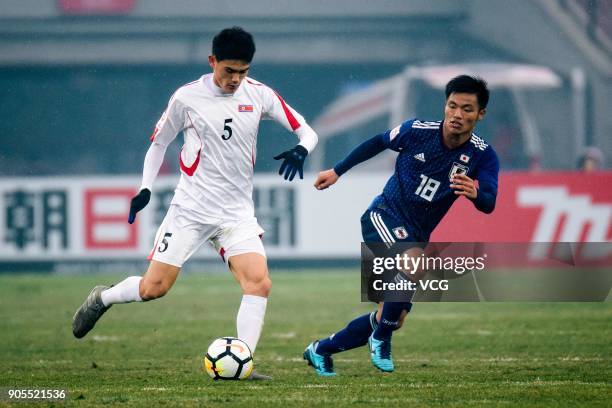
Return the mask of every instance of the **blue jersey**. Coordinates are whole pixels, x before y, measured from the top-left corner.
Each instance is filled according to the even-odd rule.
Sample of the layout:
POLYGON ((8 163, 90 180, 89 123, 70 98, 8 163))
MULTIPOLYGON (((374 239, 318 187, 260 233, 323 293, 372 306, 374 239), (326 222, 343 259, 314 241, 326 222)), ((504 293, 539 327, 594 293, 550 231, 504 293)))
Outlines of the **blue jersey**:
POLYGON ((382 135, 386 147, 399 152, 396 162, 395 171, 384 187, 382 194, 376 197, 369 209, 378 208, 403 221, 410 232, 416 235, 418 241, 427 242, 433 230, 447 212, 458 196, 450 186, 451 179, 456 173, 464 174, 473 179, 479 179, 479 195, 493 195, 493 206, 497 190, 497 180, 499 165, 496 153, 484 140, 473 134, 468 142, 457 148, 450 149, 444 145, 442 137, 442 123, 414 120, 407 121, 382 135))
POLYGON ((444 146, 442 133, 443 123, 415 120, 407 121, 391 130, 367 140, 358 146, 343 160, 334 167, 335 172, 340 176, 357 164, 367 160, 388 148, 399 152, 396 162, 395 171, 384 187, 383 193, 375 198, 369 209, 374 212, 383 211, 404 224, 410 235, 402 238, 415 242, 428 242, 431 233, 449 209, 458 196, 450 186, 454 174, 464 174, 473 179, 478 179, 478 194, 473 202, 477 209, 486 213, 492 212, 495 206, 497 191, 499 163, 496 153, 484 140, 473 134, 466 143, 452 150, 444 146))

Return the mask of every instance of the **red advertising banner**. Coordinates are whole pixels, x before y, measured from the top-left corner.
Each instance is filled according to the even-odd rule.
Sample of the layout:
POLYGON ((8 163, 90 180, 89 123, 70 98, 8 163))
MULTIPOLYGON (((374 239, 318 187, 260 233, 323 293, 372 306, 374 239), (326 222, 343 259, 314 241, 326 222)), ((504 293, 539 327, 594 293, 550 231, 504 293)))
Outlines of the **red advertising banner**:
POLYGON ((492 214, 487 215, 476 210, 469 200, 459 199, 454 205, 432 235, 432 241, 447 242, 609 242, 612 237, 612 172, 581 173, 577 172, 508 172, 500 176, 496 209, 492 214))
POLYGON ((612 261, 611 241, 612 235, 612 172, 583 173, 575 172, 554 172, 543 173, 513 172, 500 175, 496 210, 489 215, 478 212, 469 201, 462 199, 458 200, 432 235, 432 242, 443 242, 508 243, 504 245, 489 245, 480 249, 494 255, 492 264, 511 266, 541 266, 559 263, 573 266, 586 265, 608 267, 612 261), (509 243, 531 243, 528 245, 513 245, 509 243))
POLYGON ((84 203, 85 227, 85 249, 134 249, 138 248, 137 230, 126 223, 126 215, 129 211, 130 200, 136 192, 133 188, 125 188, 121 189, 88 189, 84 191, 85 197, 84 203))
POLYGON ((61 11, 68 14, 124 14, 133 10, 135 6, 136 0, 58 0, 58 6, 61 11))

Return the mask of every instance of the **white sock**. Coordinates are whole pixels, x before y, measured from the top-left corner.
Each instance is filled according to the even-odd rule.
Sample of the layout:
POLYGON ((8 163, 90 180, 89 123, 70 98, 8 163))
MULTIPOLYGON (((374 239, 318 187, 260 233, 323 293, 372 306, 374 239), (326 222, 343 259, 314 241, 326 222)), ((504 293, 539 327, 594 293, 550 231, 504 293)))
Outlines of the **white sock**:
POLYGON ((243 295, 239 310, 237 316, 237 337, 245 342, 249 347, 252 353, 255 351, 263 326, 264 319, 268 298, 254 295, 243 295))
POLYGON ((142 300, 139 293, 139 287, 142 276, 130 276, 116 285, 102 292, 101 297, 102 301, 105 306, 109 306, 113 304, 136 302, 141 302, 142 300))

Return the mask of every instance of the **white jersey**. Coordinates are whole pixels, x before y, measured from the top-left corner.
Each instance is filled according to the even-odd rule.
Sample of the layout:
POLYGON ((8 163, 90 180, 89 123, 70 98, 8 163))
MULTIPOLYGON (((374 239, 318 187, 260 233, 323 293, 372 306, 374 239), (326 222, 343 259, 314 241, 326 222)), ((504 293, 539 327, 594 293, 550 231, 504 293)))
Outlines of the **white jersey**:
MULTIPOLYGON (((234 94, 225 94, 213 83, 213 74, 209 74, 178 89, 171 98, 167 108, 155 128, 151 141, 165 149, 182 130, 184 137, 184 143, 180 155, 181 176, 172 203, 191 210, 200 215, 205 222, 211 219, 236 220, 254 217, 254 207, 252 199, 254 165, 256 160, 256 146, 260 119, 273 119, 300 137, 300 143, 310 152, 317 143, 317 137, 301 115, 291 108, 281 97, 268 87, 250 78, 245 78, 234 94)), ((147 159, 145 159, 145 170, 143 176, 143 187, 151 188, 145 180, 154 178, 159 170, 159 164, 152 175, 147 173, 147 159)))

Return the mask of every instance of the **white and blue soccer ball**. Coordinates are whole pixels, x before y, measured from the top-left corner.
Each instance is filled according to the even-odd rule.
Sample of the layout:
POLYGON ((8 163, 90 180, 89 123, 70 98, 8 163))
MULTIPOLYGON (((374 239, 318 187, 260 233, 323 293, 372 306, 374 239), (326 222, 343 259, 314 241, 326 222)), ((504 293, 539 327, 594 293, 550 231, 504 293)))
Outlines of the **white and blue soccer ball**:
POLYGON ((204 368, 210 377, 216 380, 241 380, 247 378, 251 373, 253 369, 253 361, 252 354, 247 344, 243 341, 237 338, 231 337, 224 337, 214 340, 208 349, 204 359, 204 368))

